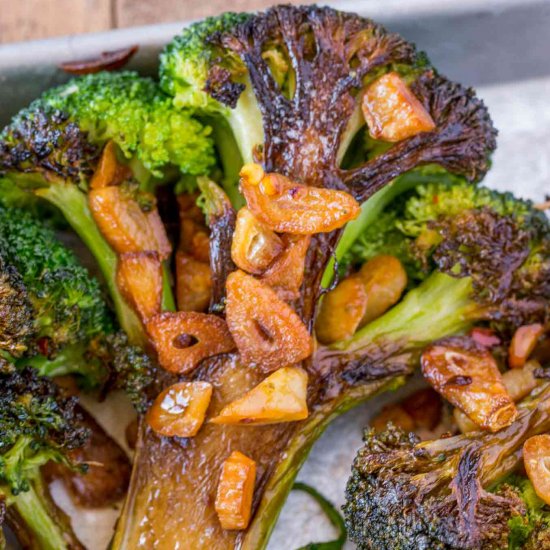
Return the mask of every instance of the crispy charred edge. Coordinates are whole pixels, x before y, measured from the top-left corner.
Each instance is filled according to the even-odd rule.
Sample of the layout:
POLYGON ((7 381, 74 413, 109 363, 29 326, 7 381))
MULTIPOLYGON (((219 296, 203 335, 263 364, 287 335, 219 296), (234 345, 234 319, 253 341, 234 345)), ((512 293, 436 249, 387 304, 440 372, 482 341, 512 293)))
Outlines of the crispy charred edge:
POLYGON ((28 350, 35 335, 35 326, 33 321, 35 313, 20 274, 13 267, 6 264, 0 254, 0 349, 5 350, 13 356, 18 357, 28 350))
MULTIPOLYGON (((23 402, 20 398, 27 397, 38 401, 39 405, 45 404, 51 414, 59 418, 53 425, 53 429, 46 433, 42 430, 30 434, 60 447, 65 450, 72 450, 83 446, 90 437, 90 432, 82 423, 82 417, 78 410, 78 398, 64 396, 61 390, 51 379, 39 376, 37 372, 31 367, 25 367, 20 370, 8 367, 0 371, 0 386, 3 390, 0 394, 0 405, 5 412, 10 411, 15 414, 11 407, 16 403, 23 402)), ((15 424, 15 430, 19 430, 18 419, 14 418, 15 424)), ((7 433, 2 433, 0 436, 8 437, 7 433)), ((6 445, 8 440, 3 440, 2 444, 6 445)), ((10 420, 6 418, 6 423, 10 420)))
POLYGON ((487 550, 507 547, 508 529, 507 521, 514 515, 526 513, 520 498, 513 493, 493 494, 484 489, 481 482, 481 472, 483 460, 481 442, 473 441, 468 445, 442 451, 440 457, 432 455, 428 447, 417 446, 419 441, 414 434, 407 434, 390 425, 387 432, 379 435, 370 430, 365 433, 365 445, 358 453, 346 491, 347 501, 344 510, 351 539, 357 542, 360 548, 369 548, 411 550, 439 550, 457 548, 472 550, 480 548, 487 550))
POLYGON ((201 198, 210 230, 210 258, 211 276, 213 285, 212 294, 209 310, 213 313, 222 313, 225 306, 225 290, 226 280, 229 274, 236 269, 231 257, 231 246, 236 220, 236 213, 227 195, 216 183, 206 178, 199 178, 199 186, 202 192, 201 198))
MULTIPOLYGON (((335 179, 336 159, 342 135, 357 103, 352 92, 361 87, 363 77, 375 69, 391 63, 413 63, 415 59, 414 47, 397 35, 388 33, 380 26, 357 15, 317 6, 299 7, 284 5, 275 7, 251 18, 224 34, 218 33, 209 38, 212 43, 239 55, 248 69, 250 80, 262 114, 265 137, 263 156, 265 168, 269 171, 278 171, 306 182, 322 181, 325 186, 339 184, 335 179), (275 80, 266 61, 262 57, 263 49, 274 42, 285 50, 296 77, 295 91, 292 98, 285 97, 275 80), (304 159, 304 146, 316 146, 314 167, 304 159)), ((234 106, 239 89, 229 80, 230 72, 214 67, 210 74, 211 90, 216 89, 216 99, 229 106, 234 106)))
POLYGON ((91 357, 99 359, 108 371, 108 377, 102 389, 104 394, 116 389, 124 391, 138 413, 144 413, 158 390, 155 386, 163 380, 163 372, 152 358, 139 347, 130 344, 127 336, 122 330, 95 340, 89 352, 91 357))
POLYGON ((436 163, 455 173, 462 174, 472 181, 478 181, 484 176, 490 166, 489 157, 496 147, 496 132, 484 103, 476 97, 473 90, 450 81, 433 70, 428 70, 413 83, 412 90, 430 113, 436 125, 436 131, 419 134, 394 145, 388 151, 359 167, 342 173, 342 180, 352 191, 357 200, 364 201, 395 177, 414 168, 425 164, 436 163))
POLYGON ((310 394, 315 402, 324 402, 344 392, 346 388, 357 385, 396 377, 411 374, 417 365, 419 355, 418 351, 403 351, 401 345, 397 342, 379 344, 372 342, 371 344, 356 352, 332 350, 327 347, 319 347, 308 366, 310 371, 315 372, 316 376, 310 388, 310 394))
POLYGON ((218 216, 212 217, 209 223, 210 229, 210 262, 212 270, 213 289, 210 307, 210 311, 214 313, 220 312, 224 307, 226 294, 225 287, 226 280, 229 274, 236 269, 231 257, 231 252, 230 245, 235 226, 236 218, 235 211, 231 208, 227 208, 218 216))
POLYGON ((89 142, 87 134, 80 129, 77 124, 69 121, 68 115, 57 110, 36 108, 22 112, 0 136, 0 173, 10 170, 26 173, 31 173, 39 170, 47 174, 78 183, 92 174, 100 153, 99 149, 89 142))
POLYGON ((550 239, 547 225, 536 219, 529 220, 521 225, 511 216, 501 216, 489 208, 464 212, 460 215, 431 222, 428 226, 440 234, 442 240, 432 255, 440 271, 454 277, 472 277, 475 301, 488 308, 488 317, 498 320, 506 320, 516 325, 527 322, 546 321, 550 313, 550 239), (537 266, 535 274, 524 267, 535 247, 539 248, 541 266, 537 266))
POLYGON ((212 98, 233 109, 237 106, 238 99, 245 89, 245 85, 241 83, 236 83, 231 80, 231 74, 229 70, 218 66, 214 66, 210 68, 205 90, 212 98))

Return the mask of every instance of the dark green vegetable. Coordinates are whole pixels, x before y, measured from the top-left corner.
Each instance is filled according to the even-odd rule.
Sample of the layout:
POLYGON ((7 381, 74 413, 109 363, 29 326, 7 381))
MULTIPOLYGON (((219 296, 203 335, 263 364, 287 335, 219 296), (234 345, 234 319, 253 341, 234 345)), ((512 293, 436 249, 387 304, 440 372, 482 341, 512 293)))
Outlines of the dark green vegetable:
POLYGON ((19 209, 0 207, 0 347, 18 367, 31 366, 44 376, 76 375, 85 387, 114 386, 125 390, 137 408, 142 409, 147 400, 146 389, 151 382, 154 364, 139 348, 130 345, 125 334, 118 330, 98 283, 79 262, 73 252, 63 245, 49 228, 28 213, 19 209))
MULTIPOLYGON (((495 132, 485 107, 472 91, 442 77, 411 44, 368 19, 323 7, 282 5, 257 14, 229 14, 187 27, 164 51, 161 61, 161 87, 172 96, 175 107, 192 109, 211 124, 225 178, 224 188, 236 208, 242 203, 235 185, 235 175, 242 162, 255 160, 267 171, 284 175, 301 184, 347 191, 359 202, 376 198, 376 193, 402 175, 422 166, 436 164, 473 182, 482 178, 489 166, 489 157, 495 146, 495 132), (397 72, 429 113, 436 126, 435 131, 424 132, 355 158, 355 135, 365 129, 360 102, 364 88, 389 71, 397 72)), ((305 422, 246 428, 250 435, 233 426, 209 425, 186 443, 185 454, 175 442, 162 441, 145 431, 136 457, 134 480, 113 541, 113 548, 122 549, 139 545, 142 540, 172 547, 178 539, 193 547, 264 549, 280 509, 311 446, 334 417, 382 389, 397 386, 414 366, 414 355, 400 339, 387 349, 329 349, 319 347, 316 354, 301 365, 308 371, 308 402, 311 414, 305 422), (217 477, 228 448, 235 448, 256 461, 262 477, 255 498, 256 507, 249 528, 241 533, 221 530, 213 506, 217 477), (170 502, 173 520, 147 502, 170 502), (170 475, 157 467, 158 463, 169 464, 170 475), (205 503, 199 515, 191 503, 205 503)), ((314 327, 318 302, 322 294, 321 281, 342 231, 313 235, 299 298, 292 304, 308 327, 314 327)), ((459 319, 469 301, 472 283, 438 273, 439 278, 422 297, 435 309, 434 297, 444 304, 443 318, 430 319, 423 338, 435 327, 445 335, 466 329, 470 321, 459 319), (438 282, 445 277, 457 285, 446 303, 438 282)), ((230 356, 203 361, 191 377, 210 381, 215 389, 213 399, 216 407, 225 406, 237 387, 241 396, 259 382, 258 374, 230 356)), ((223 277, 231 268, 231 215, 210 216, 215 313, 223 315, 223 277)), ((400 329, 416 317, 412 295, 400 329)), ((400 320, 388 316, 388 327, 400 320)), ((418 332, 423 318, 412 328, 418 332)))
POLYGON ((78 549, 82 548, 63 514, 47 496, 40 474, 40 467, 50 461, 61 463, 69 467, 84 470, 86 465, 73 464, 69 452, 85 444, 90 432, 80 425, 80 417, 75 410, 76 398, 64 398, 55 384, 46 378, 39 377, 34 369, 28 368, 19 371, 5 363, 0 370, 0 479, 0 495, 7 507, 8 522, 17 530, 24 528, 28 547, 46 550, 78 549))
POLYGON ((543 502, 537 495, 532 484, 527 477, 516 473, 499 482, 492 492, 513 491, 520 497, 524 505, 524 513, 513 516, 508 522, 509 532, 509 543, 508 550, 515 550, 545 548, 544 544, 550 542, 550 507, 543 502))
MULTIPOLYGON (((120 322, 133 343, 145 342, 142 328, 137 317, 121 296, 115 282, 116 256, 96 227, 89 210, 87 196, 89 181, 95 170, 102 147, 109 140, 116 142, 123 162, 131 169, 132 180, 127 184, 139 186, 135 192, 152 191, 158 183, 177 180, 183 173, 196 175, 207 173, 215 162, 209 128, 200 123, 186 111, 176 110, 153 81, 130 72, 116 73, 99 73, 76 78, 64 85, 49 91, 18 114, 0 136, 0 174, 5 174, 0 189, 0 203, 3 195, 6 203, 32 206, 32 201, 20 200, 23 191, 44 199, 60 210, 65 218, 94 255, 107 283, 120 322)), ((174 300, 166 299, 167 308, 174 300)))
POLYGON ((414 434, 406 434, 390 425, 387 432, 380 434, 368 429, 364 438, 365 444, 356 457, 346 491, 345 516, 350 538, 360 549, 395 550, 438 550, 459 548, 464 550, 516 548, 530 537, 545 536, 547 514, 541 513, 542 506, 533 499, 525 482, 514 488, 503 482, 490 491, 498 481, 517 470, 521 463, 521 449, 527 438, 550 430, 550 416, 548 412, 550 387, 546 384, 518 405, 519 415, 514 423, 496 433, 475 432, 440 440, 420 442, 414 434))

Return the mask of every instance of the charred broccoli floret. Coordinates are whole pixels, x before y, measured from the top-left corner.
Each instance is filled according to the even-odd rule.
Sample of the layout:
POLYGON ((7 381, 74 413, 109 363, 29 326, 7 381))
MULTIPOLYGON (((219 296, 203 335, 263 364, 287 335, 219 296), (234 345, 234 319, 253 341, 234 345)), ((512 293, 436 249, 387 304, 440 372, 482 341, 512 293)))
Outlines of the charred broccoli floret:
POLYGON ((492 492, 497 493, 505 491, 512 491, 520 497, 524 506, 524 513, 515 515, 508 520, 509 533, 508 544, 508 550, 533 550, 537 548, 545 548, 550 542, 550 507, 543 502, 537 495, 531 482, 527 477, 516 472, 498 483, 492 492))
POLYGON ((517 469, 520 462, 522 445, 530 436, 545 432, 550 428, 550 416, 547 409, 550 390, 547 385, 518 405, 519 415, 517 421, 497 433, 476 432, 444 439, 420 443, 414 434, 408 435, 393 427, 381 435, 370 430, 365 433, 365 444, 356 457, 346 492, 345 515, 350 537, 362 549, 393 550, 476 549, 493 550, 508 548, 517 533, 513 523, 529 521, 526 503, 520 493, 503 484, 494 489, 496 483, 517 469))
MULTIPOLYGON (((481 178, 489 166, 489 157, 495 146, 495 132, 484 104, 471 91, 440 76, 414 46, 368 19, 322 7, 284 5, 251 15, 230 14, 189 27, 165 49, 161 62, 161 87, 174 98, 175 107, 196 109, 213 127, 219 156, 225 171, 225 188, 235 207, 242 203, 231 178, 244 161, 254 161, 262 166, 247 166, 253 171, 286 183, 272 194, 250 182, 249 190, 269 206, 295 196, 293 183, 309 197, 307 186, 348 192, 342 196, 353 209, 401 175, 424 165, 438 165, 473 182, 481 178), (396 81, 428 123, 410 134, 395 136, 375 152, 357 161, 348 152, 355 149, 354 136, 366 128, 364 96, 388 80, 396 81)), ((146 480, 130 489, 141 497, 128 499, 113 542, 113 548, 133 547, 142 540, 173 546, 178 539, 192 546, 256 548, 265 546, 281 505, 311 445, 333 417, 411 370, 410 365, 387 364, 381 358, 376 372, 366 379, 373 383, 355 386, 338 377, 344 364, 362 365, 370 359, 370 350, 320 349, 301 364, 308 373, 308 395, 312 413, 304 423, 262 427, 263 447, 231 426, 208 426, 208 437, 193 438, 185 454, 146 431, 136 458, 134 479, 146 480), (224 445, 230 444, 260 463, 266 480, 255 496, 254 516, 245 532, 232 532, 221 529, 210 498, 198 518, 187 505, 215 492, 213 478, 195 483, 205 469, 220 470, 224 445), (178 521, 169 521, 144 503, 169 501, 178 503, 178 521), (169 478, 155 467, 156 456, 162 456, 187 475, 169 478)), ((321 280, 343 229, 311 235, 300 289, 295 291, 292 306, 309 329, 314 326, 317 307, 322 294, 321 280)), ((230 216, 208 216, 211 230, 212 271, 216 313, 224 315, 224 277, 232 271, 230 216)), ((225 389, 237 387, 243 395, 255 385, 246 366, 235 367, 234 359, 219 357, 203 362, 191 376, 208 380, 225 395, 225 389)), ((453 310, 458 317, 470 302, 471 281, 455 280, 466 289, 453 295, 453 310)), ((453 319, 440 329, 461 330, 464 324, 453 319)), ((310 204, 312 216, 324 214, 322 204, 316 212, 310 204)), ((255 200, 248 196, 249 209, 255 200)), ((246 192, 246 176, 241 189, 246 192)))
POLYGON ((54 232, 26 211, 0 207, 0 349, 7 353, 18 367, 31 366, 42 375, 51 376, 75 374, 86 387, 96 387, 110 384, 125 390, 138 409, 146 401, 145 389, 152 380, 153 365, 147 355, 129 343, 126 335, 118 330, 98 283, 78 261, 75 255, 57 239, 54 232))
POLYGON ((338 12, 329 8, 280 6, 256 15, 229 13, 191 25, 170 43, 161 56, 161 87, 174 98, 175 106, 193 108, 208 116, 215 129, 221 128, 223 133, 215 140, 227 172, 234 171, 236 151, 228 145, 226 125, 230 127, 244 163, 260 158, 268 171, 280 171, 305 183, 317 184, 325 178, 330 186, 352 189, 357 199, 363 200, 385 185, 392 178, 421 164, 436 162, 454 172, 465 173, 472 179, 480 178, 487 169, 487 155, 494 147, 494 133, 483 105, 467 90, 436 74, 424 54, 417 53, 413 45, 371 21, 352 14, 338 12), (439 129, 436 135, 422 134, 385 150, 370 162, 345 170, 339 168, 357 131, 365 124, 355 93, 389 71, 399 74, 429 109, 439 129), (391 169, 398 158, 400 167, 397 172, 391 169), (462 137, 456 141, 455 129, 462 137), (315 158, 306 151, 315 151, 315 158))
POLYGON ((465 331, 475 323, 484 320, 494 323, 499 330, 511 332, 522 324, 547 321, 549 315, 550 225, 546 217, 528 201, 481 187, 472 187, 465 182, 448 182, 443 179, 436 183, 422 184, 397 196, 386 208, 380 208, 376 217, 352 246, 345 259, 348 265, 357 265, 379 254, 392 254, 398 257, 406 268, 413 287, 400 302, 386 313, 357 331, 351 338, 331 346, 335 351, 334 361, 339 362, 341 351, 346 355, 343 377, 351 383, 356 384, 385 369, 389 358, 404 354, 407 361, 431 341, 465 331))
POLYGON ((39 377, 34 369, 27 368, 20 371, 4 363, 0 371, 0 481, 0 493, 7 507, 8 522, 15 523, 16 528, 24 527, 34 547, 56 550, 80 547, 68 521, 48 497, 40 475, 40 468, 51 460, 74 468, 84 469, 86 465, 73 463, 70 457, 71 450, 83 446, 89 436, 88 430, 80 425, 80 418, 75 409, 77 399, 63 397, 55 384, 46 378, 39 377))
POLYGON ((0 207, 0 309, 2 313, 0 324, 0 348, 9 354, 19 365, 32 365, 44 375, 75 373, 83 377, 88 385, 97 386, 104 380, 106 372, 101 364, 89 355, 95 341, 114 331, 115 327, 111 313, 103 297, 99 284, 78 261, 75 255, 58 240, 52 231, 25 211, 0 207))
POLYGON ((139 348, 130 344, 126 335, 121 331, 109 335, 103 339, 93 352, 109 368, 109 379, 106 385, 109 389, 119 389, 123 390, 139 413, 144 413, 149 403, 149 391, 155 380, 156 364, 139 348))
POLYGON ((5 174, 0 190, 12 203, 15 190, 24 191, 45 199, 58 208, 95 257, 108 285, 120 322, 134 343, 143 342, 144 338, 141 326, 135 314, 123 299, 115 283, 116 256, 95 224, 87 199, 91 178, 98 167, 102 148, 108 143, 115 142, 122 163, 126 168, 124 185, 136 196, 141 207, 146 210, 151 207, 151 193, 158 182, 175 181, 184 173, 196 175, 208 172, 214 161, 209 130, 185 111, 174 109, 169 98, 165 97, 153 81, 128 72, 118 73, 100 73, 77 78, 64 85, 49 91, 16 116, 0 136, 0 173, 5 174))

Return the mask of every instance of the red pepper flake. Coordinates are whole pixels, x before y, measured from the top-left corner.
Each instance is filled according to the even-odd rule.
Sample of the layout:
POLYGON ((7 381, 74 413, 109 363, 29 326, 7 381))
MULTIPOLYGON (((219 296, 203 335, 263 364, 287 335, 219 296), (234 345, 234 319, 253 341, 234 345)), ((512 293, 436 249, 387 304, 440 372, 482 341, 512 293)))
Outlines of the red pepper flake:
POLYGON ((138 50, 138 46, 134 45, 127 48, 112 51, 102 52, 98 57, 81 60, 70 61, 59 64, 58 67, 68 73, 78 75, 96 73, 104 70, 109 71, 119 69, 128 63, 138 50))
POLYGON ((40 354, 44 355, 44 356, 48 357, 50 344, 49 338, 45 337, 41 337, 43 338, 38 339, 37 344, 40 354))
POLYGON ((495 347, 501 343, 500 339, 491 328, 476 327, 471 330, 470 335, 473 340, 484 347, 489 348, 495 347))

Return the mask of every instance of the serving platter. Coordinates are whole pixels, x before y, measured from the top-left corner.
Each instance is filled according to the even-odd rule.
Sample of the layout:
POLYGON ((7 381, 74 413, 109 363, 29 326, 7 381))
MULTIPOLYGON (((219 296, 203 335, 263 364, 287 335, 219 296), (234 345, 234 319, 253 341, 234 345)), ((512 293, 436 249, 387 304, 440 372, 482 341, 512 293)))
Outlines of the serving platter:
MULTIPOLYGON (((437 3, 425 0, 358 0, 332 3, 341 10, 355 11, 381 22, 389 29, 400 33, 428 53, 435 66, 452 79, 474 86, 487 104, 499 132, 498 149, 493 158, 493 166, 485 181, 487 185, 540 201, 550 192, 550 0, 463 0, 459 5, 451 0, 441 0, 437 3)), ((93 56, 100 52, 140 44, 140 50, 128 66, 145 74, 155 74, 158 51, 186 24, 182 22, 87 35, 0 46, 0 124, 7 122, 10 116, 45 89, 69 78, 55 67, 59 62, 93 56)), ((336 504, 341 505, 352 459, 361 442, 362 429, 379 408, 422 382, 416 380, 400 392, 381 396, 337 419, 317 443, 298 478, 315 487, 336 504)), ((328 539, 333 533, 317 506, 302 493, 292 493, 282 513, 270 543, 269 550, 291 550, 309 542, 328 539)), ((103 550, 107 546, 118 510, 85 511, 74 509, 60 487, 53 486, 54 496, 72 516, 76 532, 90 550, 103 550)), ((122 396, 115 395, 99 406, 86 402, 106 429, 121 442, 127 422, 132 418, 132 411, 122 396)))

